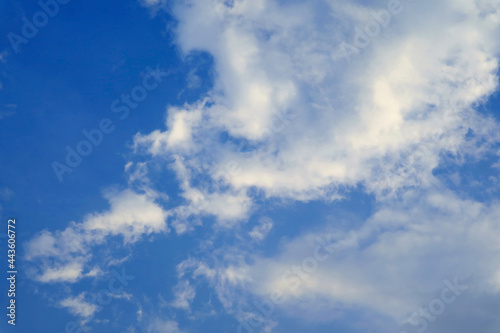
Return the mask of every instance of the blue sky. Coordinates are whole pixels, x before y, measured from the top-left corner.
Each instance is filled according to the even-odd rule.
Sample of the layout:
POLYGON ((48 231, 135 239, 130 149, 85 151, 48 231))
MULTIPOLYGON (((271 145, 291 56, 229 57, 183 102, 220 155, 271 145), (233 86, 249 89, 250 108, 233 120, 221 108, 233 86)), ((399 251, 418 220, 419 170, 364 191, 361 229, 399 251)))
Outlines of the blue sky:
MULTIPOLYGON (((4 313, 0 332, 126 332, 130 333, 253 332, 471 332, 494 333, 500 329, 500 267, 496 259, 500 251, 500 124, 498 80, 500 1, 348 1, 214 0, 48 1, 28 3, 0 0, 0 196, 2 276, 7 276, 7 219, 16 218, 17 279, 16 284, 16 327, 11 327, 4 313), (26 37, 26 25, 45 17, 34 36, 26 37), (43 14, 43 7, 56 11, 51 15, 43 14), (13 34, 25 40, 16 45, 13 34)), ((8 284, 4 279, 0 300, 6 307, 8 284)))

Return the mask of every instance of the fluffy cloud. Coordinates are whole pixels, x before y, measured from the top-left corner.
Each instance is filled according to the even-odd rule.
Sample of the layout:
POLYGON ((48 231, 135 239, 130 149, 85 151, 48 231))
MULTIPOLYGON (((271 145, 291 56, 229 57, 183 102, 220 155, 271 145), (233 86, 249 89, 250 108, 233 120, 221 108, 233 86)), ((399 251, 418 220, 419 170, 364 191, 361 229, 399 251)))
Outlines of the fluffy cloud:
MULTIPOLYGON (((211 265, 206 257, 189 258, 178 265, 180 283, 174 288, 173 307, 189 310, 197 291, 190 281, 204 278, 214 288, 224 309, 244 322, 253 318, 254 310, 247 300, 256 296, 265 300, 278 289, 284 298, 282 308, 290 314, 313 320, 328 320, 336 310, 362 309, 393 322, 403 323, 414 310, 434 299, 446 280, 465 279, 476 302, 464 309, 469 314, 473 306, 484 312, 468 322, 486 318, 488 297, 496 302, 500 284, 500 266, 493 260, 500 249, 499 210, 496 203, 482 203, 461 197, 445 188, 432 173, 437 166, 480 158, 493 151, 500 138, 499 123, 476 110, 497 89, 499 13, 499 0, 464 1, 455 0, 406 2, 400 13, 347 62, 340 46, 344 42, 353 44, 359 29, 374 21, 373 12, 386 8, 387 2, 318 1, 238 0, 230 2, 175 0, 172 10, 178 21, 176 42, 184 55, 201 50, 213 56, 217 76, 210 94, 195 103, 168 108, 165 126, 149 133, 138 133, 133 140, 136 152, 148 153, 155 162, 166 163, 176 174, 184 203, 165 212, 155 201, 155 195, 125 191, 108 195, 111 207, 107 212, 88 215, 82 223, 73 223, 63 231, 43 231, 28 244, 28 259, 41 259, 43 265, 37 279, 43 282, 72 281, 98 273, 98 268, 89 267, 90 248, 114 236, 122 236, 125 244, 135 242, 145 235, 168 231, 164 220, 169 217, 178 235, 192 230, 205 216, 215 216, 218 227, 228 229, 249 218, 257 200, 274 198, 304 201, 342 199, 343 189, 360 185, 379 200, 380 209, 359 228, 342 232, 327 224, 323 230, 301 235, 285 244, 282 251, 269 257, 254 254, 246 248, 215 248, 210 254, 211 265), (332 253, 321 263, 315 256, 319 238, 331 243, 332 253)), ((149 332, 180 332, 176 322, 158 319, 151 321, 149 332)), ((264 222, 247 233, 253 240, 262 240, 274 225, 264 222)), ((140 170, 148 170, 148 162, 140 164, 130 178, 153 186, 140 170)), ((270 331, 277 323, 266 317, 265 328, 270 331)), ((155 8, 162 1, 144 1, 155 8)))
POLYGON ((304 200, 323 199, 332 200, 341 197, 343 187, 361 184, 379 197, 392 196, 404 188, 433 185, 432 170, 440 164, 442 154, 451 154, 458 161, 465 156, 479 157, 499 139, 498 123, 474 110, 497 88, 497 44, 494 40, 498 29, 497 0, 472 3, 455 1, 406 3, 403 10, 348 66, 339 47, 342 42, 351 42, 358 26, 363 27, 373 19, 373 12, 387 7, 382 1, 371 5, 341 1, 287 3, 268 0, 254 1, 237 1, 224 7, 222 17, 218 6, 209 1, 177 1, 173 11, 178 16, 177 41, 183 53, 200 50, 210 53, 214 58, 218 76, 210 96, 194 104, 169 108, 166 129, 135 136, 135 147, 155 156, 174 156, 171 166, 179 176, 188 208, 202 187, 208 188, 211 197, 226 196, 224 203, 231 199, 239 209, 227 216, 227 205, 211 205, 212 209, 202 211, 228 221, 246 218, 252 201, 248 194, 251 189, 257 189, 266 196, 304 200))
MULTIPOLYGON (((224 3, 205 1, 176 1, 172 9, 178 19, 177 42, 183 54, 202 50, 213 56, 217 75, 214 87, 208 97, 193 104, 169 108, 165 128, 135 136, 135 148, 168 163, 178 176, 186 204, 171 210, 174 215, 214 215, 225 227, 247 218, 257 199, 273 197, 304 201, 320 199, 333 200, 342 198, 343 189, 360 185, 377 198, 382 208, 359 229, 346 232, 328 229, 301 236, 287 244, 283 252, 273 258, 255 257, 251 266, 244 258, 249 254, 241 249, 223 249, 217 265, 210 265, 202 259, 188 259, 179 266, 182 272, 192 272, 193 278, 204 276, 212 284, 226 310, 243 319, 252 317, 243 300, 250 294, 265 298, 277 288, 285 295, 284 308, 291 313, 309 318, 332 318, 325 312, 331 309, 362 308, 400 323, 413 311, 435 297, 446 279, 463 278, 471 285, 471 294, 495 296, 498 289, 498 266, 493 259, 498 247, 500 234, 496 222, 500 212, 493 203, 481 203, 462 198, 447 190, 432 173, 437 167, 481 158, 495 151, 500 138, 499 123, 476 110, 497 90, 499 13, 500 2, 496 0, 473 1, 404 1, 400 11, 347 62, 339 45, 354 42, 357 32, 375 21, 373 14, 387 7, 387 2, 307 1, 240 0, 224 3), (312 274, 300 280, 300 288, 291 280, 283 280, 283 273, 302 263, 296 261, 307 253, 313 255, 319 235, 332 242, 335 253, 312 274), (208 198, 222 197, 235 206, 210 204, 208 198), (192 209, 197 201, 206 203, 199 209, 192 209)), ((190 230, 196 222, 185 222, 177 216, 174 223, 179 232, 190 230)), ((250 231, 256 240, 265 235, 266 227, 250 231)))
POLYGON ((78 223, 72 222, 65 230, 52 232, 47 230, 42 231, 27 244, 27 250, 26 259, 41 263, 40 272, 35 274, 35 279, 44 282, 74 282, 86 276, 94 276, 100 273, 97 267, 89 267, 88 263, 92 257, 91 251, 93 247, 103 243, 112 236, 122 236, 124 245, 135 242, 145 235, 169 231, 166 222, 168 213, 155 202, 155 198, 152 193, 146 194, 140 194, 130 190, 118 191, 111 190, 104 194, 110 205, 110 209, 104 212, 90 214, 84 218, 84 222, 78 223))

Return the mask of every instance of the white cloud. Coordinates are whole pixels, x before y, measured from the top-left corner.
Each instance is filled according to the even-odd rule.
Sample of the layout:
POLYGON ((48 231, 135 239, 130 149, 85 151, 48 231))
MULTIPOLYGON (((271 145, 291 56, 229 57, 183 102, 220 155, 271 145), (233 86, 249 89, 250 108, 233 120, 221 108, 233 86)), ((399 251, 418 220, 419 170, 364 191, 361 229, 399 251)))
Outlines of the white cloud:
POLYGON ((126 190, 119 193, 110 193, 105 195, 110 203, 111 207, 109 211, 103 213, 91 214, 86 217, 82 226, 86 233, 96 233, 102 237, 110 235, 123 235, 125 243, 134 242, 141 236, 156 233, 168 231, 165 221, 167 215, 162 208, 155 203, 152 198, 145 195, 140 195, 129 190, 126 190))
POLYGON ((43 272, 37 279, 41 282, 74 282, 83 277, 83 265, 82 260, 77 260, 80 262, 75 262, 69 263, 65 265, 59 265, 51 267, 47 267, 43 272))
POLYGON ((263 240, 272 228, 273 226, 273 220, 267 217, 262 217, 264 218, 259 219, 259 225, 255 226, 249 233, 250 236, 254 239, 259 241, 263 240))
MULTIPOLYGON (((463 301, 457 300, 458 305, 447 305, 450 326, 464 312, 468 314, 464 322, 473 323, 487 315, 489 300, 485 295, 497 300, 500 289, 500 266, 496 260, 496 254, 500 249, 500 229, 497 222, 500 218, 500 209, 498 203, 486 204, 459 198, 447 190, 426 193, 408 192, 401 203, 390 202, 384 205, 359 228, 346 231, 336 229, 335 221, 321 229, 313 231, 283 243, 282 251, 270 257, 265 257, 247 250, 225 248, 211 251, 218 259, 210 257, 209 262, 219 263, 212 266, 202 258, 188 260, 180 266, 183 273, 192 272, 192 276, 204 276, 209 281, 228 312, 242 318, 261 313, 251 300, 256 299, 267 308, 277 292, 283 303, 273 303, 273 313, 264 319, 276 319, 278 309, 292 317, 321 322, 337 319, 348 311, 358 311, 377 314, 380 318, 392 318, 393 329, 403 324, 411 314, 437 297, 446 285, 445 280, 453 282, 458 278, 458 283, 468 287, 463 301), (477 313, 476 308, 484 309, 484 314, 477 313), (211 274, 196 274, 197 271, 211 274), (325 248, 332 250, 329 255, 325 248)), ((374 323, 370 326, 375 332, 384 331, 374 323)))
MULTIPOLYGON (((201 50, 208 52, 214 57, 218 77, 210 97, 195 104, 169 108, 166 129, 135 136, 136 149, 144 148, 153 156, 174 155, 173 168, 180 179, 188 207, 202 190, 196 181, 207 177, 221 185, 210 192, 213 197, 228 195, 237 202, 235 211, 224 218, 233 222, 247 217, 252 201, 248 193, 255 188, 270 196, 300 200, 339 199, 342 187, 362 184, 378 197, 393 196, 403 189, 414 186, 434 186, 432 171, 441 161, 441 155, 448 151, 459 161, 465 155, 479 157, 500 139, 498 124, 475 111, 474 107, 494 92, 497 86, 497 44, 494 40, 498 29, 498 12, 484 10, 489 6, 498 7, 498 1, 475 3, 446 1, 437 3, 430 1, 409 4, 371 44, 348 66, 338 47, 342 41, 350 41, 357 25, 363 26, 371 19, 370 10, 386 8, 384 2, 369 8, 360 3, 347 3, 343 1, 286 3, 269 0, 235 2, 224 9, 223 20, 212 2, 179 2, 173 8, 179 20, 177 42, 184 53, 201 50), (236 170, 223 178, 227 165, 233 165, 236 170), (335 13, 333 18, 325 14, 330 6, 335 13), (236 141, 251 149, 242 152, 236 141), (466 134, 473 132, 474 139, 466 141, 466 134), (229 136, 229 140, 221 142, 221 135, 229 136)), ((199 212, 220 217, 227 213, 227 205, 214 203, 199 212)), ((176 221, 180 232, 190 229, 186 224, 176 221)))
POLYGON ((150 333, 182 333, 183 331, 178 327, 178 323, 174 321, 170 320, 163 320, 159 318, 154 318, 149 325, 147 332, 150 333))
POLYGON ((173 307, 190 311, 190 305, 196 295, 195 289, 191 286, 188 280, 180 281, 173 289, 174 294, 175 298, 171 305, 173 307))
POLYGON ((166 221, 168 214, 155 202, 155 198, 152 193, 146 194, 139 194, 127 189, 120 192, 111 190, 104 194, 110 205, 110 210, 100 213, 95 213, 87 215, 82 223, 72 222, 65 230, 52 232, 45 230, 28 242, 26 258, 31 261, 37 261, 40 265, 40 273, 35 275, 35 279, 44 282, 74 282, 86 276, 94 276, 100 273, 98 269, 87 266, 92 257, 92 248, 104 242, 111 236, 122 236, 124 245, 138 241, 143 236, 155 233, 168 232, 166 221))
MULTIPOLYGON (((183 191, 180 196, 184 198, 187 204, 174 208, 170 212, 176 215, 176 219, 172 221, 172 225, 178 234, 192 230, 194 225, 201 224, 196 218, 207 215, 212 215, 217 217, 219 226, 225 228, 233 226, 237 222, 243 220, 248 217, 252 207, 252 202, 244 190, 220 190, 225 184, 209 183, 205 183, 205 187, 195 187, 191 186, 192 176, 193 172, 187 168, 183 162, 183 157, 176 157, 172 167, 176 172, 180 181, 180 186, 183 191)), ((236 171, 229 163, 217 176, 221 179, 226 179, 231 177, 236 171)))
MULTIPOLYGON (((348 64, 338 46, 343 42, 352 43, 356 29, 373 20, 373 11, 386 8, 387 1, 376 1, 368 5, 360 1, 308 1, 240 0, 224 6, 208 1, 177 1, 173 11, 178 19, 177 42, 183 53, 206 51, 213 57, 217 74, 215 84, 208 97, 195 103, 168 109, 166 128, 135 136, 135 147, 162 161, 168 156, 187 204, 171 210, 176 215, 173 224, 179 234, 191 230, 198 222, 194 218, 210 214, 223 221, 228 204, 214 204, 208 199, 224 196, 241 198, 224 225, 229 226, 248 217, 254 206, 254 196, 260 200, 274 197, 304 201, 340 199, 343 189, 360 185, 377 198, 382 208, 359 229, 346 232, 327 230, 300 236, 286 245, 282 253, 272 258, 254 257, 254 263, 248 265, 246 249, 222 249, 216 264, 210 265, 202 259, 190 258, 178 266, 182 275, 192 271, 193 278, 204 276, 210 281, 226 311, 242 318, 248 315, 244 305, 249 294, 265 297, 278 287, 287 295, 284 307, 289 313, 312 319, 332 319, 332 309, 362 308, 401 322, 407 314, 432 299, 444 280, 470 276, 476 289, 487 294, 498 288, 498 266, 494 261, 500 233, 495 223, 500 213, 493 205, 460 198, 443 188, 432 172, 438 165, 461 164, 469 158, 478 159, 489 153, 500 140, 499 123, 475 110, 497 90, 500 10, 500 0, 405 2, 403 10, 348 64), (291 281, 283 281, 282 274, 305 254, 313 255, 317 236, 329 236, 335 243, 336 253, 296 288, 291 281), (183 215, 195 220, 185 223, 183 215)), ((249 235, 256 239, 264 237, 266 228, 255 227, 249 235)))
POLYGON ((65 308, 68 308, 70 312, 74 315, 76 315, 84 318, 88 318, 92 316, 97 310, 97 306, 89 303, 85 301, 85 293, 81 293, 76 297, 69 297, 64 299, 60 301, 60 305, 65 308))
MULTIPOLYGON (((42 232, 28 244, 28 259, 42 258, 40 282, 75 281, 96 271, 88 267, 91 247, 102 243, 107 237, 121 235, 127 244, 149 234, 168 231, 165 219, 172 215, 172 225, 179 234, 192 230, 205 215, 216 216, 218 227, 229 228, 249 217, 256 197, 263 200, 273 197, 304 201, 340 199, 345 187, 361 185, 376 196, 380 208, 362 227, 346 232, 330 227, 294 238, 277 254, 267 258, 241 249, 219 249, 209 255, 221 259, 211 265, 202 258, 189 258, 178 265, 179 278, 207 278, 227 312, 249 319, 247 296, 267 297, 276 289, 285 294, 285 311, 312 320, 329 320, 338 309, 363 308, 401 323, 406 315, 434 297, 445 279, 468 277, 474 293, 495 296, 500 288, 500 267, 495 261, 500 242, 498 205, 463 199, 443 188, 432 172, 440 163, 461 163, 468 157, 479 159, 500 141, 498 123, 474 110, 497 89, 499 13, 499 0, 465 1, 448 0, 405 3, 405 8, 348 66, 339 48, 340 42, 351 42, 356 28, 372 20, 371 11, 385 8, 387 2, 373 1, 369 7, 360 1, 309 1, 239 0, 229 6, 209 1, 176 1, 172 12, 178 17, 177 43, 184 55, 202 50, 212 54, 217 74, 215 84, 208 97, 189 105, 169 107, 165 127, 134 137, 135 149, 163 162, 166 156, 179 181, 183 204, 166 212, 155 201, 155 196, 125 191, 108 196, 111 206, 108 211, 88 215, 82 223, 72 223, 65 231, 42 232), (283 273, 314 255, 319 235, 333 240, 335 252, 310 273, 301 279, 283 279, 283 273)), ((174 307, 189 310, 196 293, 189 282, 181 282, 174 290, 174 307)), ((176 321, 156 319, 150 321, 149 332, 180 332, 176 321)), ((147 162, 130 169, 130 181, 149 183, 147 162)), ((259 241, 272 229, 272 223, 262 223, 248 234, 259 241)), ((162 1, 142 1, 155 9, 162 1)), ((268 321, 265 326, 271 329, 275 323, 268 321)))

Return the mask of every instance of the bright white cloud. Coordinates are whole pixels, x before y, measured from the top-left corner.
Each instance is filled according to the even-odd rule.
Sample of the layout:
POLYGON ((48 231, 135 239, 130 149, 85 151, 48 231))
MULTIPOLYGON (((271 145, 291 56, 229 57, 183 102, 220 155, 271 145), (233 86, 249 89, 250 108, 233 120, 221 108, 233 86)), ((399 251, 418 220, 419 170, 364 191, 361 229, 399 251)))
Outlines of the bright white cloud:
MULTIPOLYGON (((97 272, 88 266, 91 247, 111 236, 122 236, 125 244, 135 242, 145 235, 169 231, 164 220, 169 216, 178 235, 191 230, 208 214, 217 218, 217 227, 229 228, 248 218, 255 206, 254 200, 273 197, 303 201, 340 199, 344 187, 362 185, 379 200, 380 208, 361 228, 344 232, 329 226, 319 232, 301 235, 287 243, 279 254, 266 257, 239 248, 219 249, 210 255, 221 259, 212 265, 200 258, 189 258, 178 265, 180 283, 174 289, 173 307, 190 310, 196 291, 189 281, 207 278, 227 312, 242 320, 252 318, 247 296, 266 298, 278 289, 284 294, 284 310, 307 319, 332 319, 332 309, 362 308, 399 321, 433 297, 446 278, 467 277, 475 293, 496 294, 500 288, 500 267, 495 261, 500 242, 498 205, 464 199, 442 187, 432 173, 447 153, 451 156, 445 163, 460 163, 467 157, 480 158, 500 141, 498 123, 475 110, 497 89, 500 4, 498 0, 462 1, 457 0, 406 2, 403 10, 347 64, 339 47, 342 42, 352 42, 357 27, 364 27, 372 18, 373 11, 386 8, 387 3, 379 0, 370 4, 342 0, 314 1, 240 0, 222 6, 222 1, 176 1, 172 7, 178 21, 176 42, 184 55, 201 50, 213 56, 217 77, 212 91, 199 102, 168 108, 165 128, 135 135, 134 148, 162 161, 167 155, 170 168, 176 173, 184 204, 165 212, 150 193, 138 194, 129 190, 108 195, 110 210, 88 215, 82 223, 73 223, 63 231, 43 231, 28 244, 28 259, 42 259, 43 265, 37 280, 45 282, 74 281, 97 272), (332 241, 334 252, 308 274, 301 267, 315 252, 319 235, 332 241), (296 265, 305 278, 283 278, 283 274, 296 265)), ((175 321, 153 319, 148 332, 181 332, 175 321)), ((247 234, 255 240, 262 240, 274 225, 263 221, 247 234)), ((132 172, 129 180, 147 182, 148 163, 142 163, 132 172)), ((144 4, 155 8, 163 2, 146 0, 144 4)), ((267 319, 265 327, 270 331, 276 323, 267 319)))
MULTIPOLYGON (((246 197, 251 188, 262 190, 265 195, 299 200, 338 199, 340 188, 361 184, 380 197, 394 195, 402 189, 414 186, 432 186, 435 181, 431 171, 440 163, 442 153, 449 152, 459 160, 465 155, 480 157, 499 137, 498 124, 475 111, 474 107, 494 92, 497 86, 497 44, 494 40, 498 29, 498 12, 484 8, 498 8, 498 1, 484 1, 472 4, 457 1, 406 3, 403 12, 393 17, 391 23, 348 66, 339 47, 342 41, 351 42, 356 28, 373 20, 371 13, 388 5, 380 1, 367 8, 364 4, 341 1, 288 3, 269 0, 236 1, 220 15, 220 8, 209 1, 190 2, 178 1, 173 9, 178 18, 177 41, 183 53, 200 50, 208 52, 214 57, 218 76, 209 98, 190 105, 169 108, 166 129, 135 136, 136 149, 143 147, 153 156, 165 155, 176 156, 172 166, 181 181, 188 208, 178 208, 176 212, 189 209, 203 186, 211 188, 211 197, 230 196, 239 208, 228 214, 226 204, 219 205, 215 202, 199 212, 232 221, 247 218, 252 199, 246 197), (212 181, 193 185, 208 176, 212 181), (244 142, 245 153, 236 142, 244 142), (225 134, 230 140, 221 141, 220 136, 225 134), (465 139, 468 133, 473 133, 472 140, 465 139)), ((181 232, 190 228, 177 221, 181 232)))
MULTIPOLYGON (((212 285, 225 309, 240 319, 249 318, 245 298, 255 295, 265 298, 278 288, 285 296, 284 310, 307 319, 332 320, 333 309, 361 308, 401 322, 413 311, 433 298, 445 279, 468 278, 476 295, 498 290, 498 266, 493 259, 498 249, 500 233, 496 225, 500 213, 494 204, 480 203, 461 198, 445 189, 432 172, 439 164, 452 163, 460 164, 468 158, 479 159, 490 151, 500 140, 498 123, 475 110, 497 90, 499 13, 500 2, 496 0, 472 1, 433 1, 405 2, 402 12, 392 16, 390 23, 348 64, 339 46, 342 42, 352 43, 356 29, 373 20, 373 12, 387 7, 387 2, 379 1, 369 4, 337 0, 310 2, 305 1, 241 0, 222 7, 209 2, 177 1, 173 10, 178 19, 177 42, 183 52, 206 51, 214 57, 217 79, 209 97, 189 105, 169 108, 166 128, 135 136, 135 146, 154 157, 174 156, 171 168, 177 173, 186 204, 171 211, 176 214, 192 216, 208 214, 221 218, 229 207, 225 205, 206 205, 208 196, 241 196, 245 203, 228 221, 246 220, 253 207, 253 195, 301 200, 340 199, 344 187, 362 185, 384 206, 359 229, 346 232, 328 229, 300 236, 287 244, 281 254, 271 258, 254 256, 254 264, 248 264, 246 249, 224 249, 216 266, 192 257, 178 266, 183 275, 191 271, 193 279, 204 276, 212 285), (283 273, 313 254, 319 235, 334 241, 335 253, 297 286, 295 280, 283 281, 283 273), (205 203, 201 209, 192 209, 196 201, 205 203)), ((272 226, 261 225, 251 230, 249 236, 262 239, 272 226)), ((174 224, 180 233, 189 230, 197 223, 185 223, 177 216, 174 224)))
POLYGON ((105 196, 110 203, 111 207, 108 212, 87 215, 82 226, 86 233, 96 233, 102 237, 110 235, 119 235, 124 236, 124 243, 135 242, 140 236, 167 231, 168 231, 165 221, 166 214, 162 208, 154 202, 152 198, 145 195, 140 195, 129 190, 126 190, 119 193, 110 193, 105 196))
POLYGON ((34 277, 41 282, 74 282, 86 276, 93 276, 99 274, 99 269, 88 267, 88 263, 92 257, 92 248, 104 242, 111 236, 122 236, 124 245, 138 241, 141 237, 155 233, 167 232, 166 219, 168 215, 155 201, 155 197, 150 194, 139 194, 127 189, 120 192, 112 190, 104 194, 110 205, 110 209, 104 212, 90 214, 84 218, 84 222, 78 223, 72 222, 65 230, 52 232, 45 230, 41 232, 27 244, 26 259, 41 262, 40 273, 34 277))

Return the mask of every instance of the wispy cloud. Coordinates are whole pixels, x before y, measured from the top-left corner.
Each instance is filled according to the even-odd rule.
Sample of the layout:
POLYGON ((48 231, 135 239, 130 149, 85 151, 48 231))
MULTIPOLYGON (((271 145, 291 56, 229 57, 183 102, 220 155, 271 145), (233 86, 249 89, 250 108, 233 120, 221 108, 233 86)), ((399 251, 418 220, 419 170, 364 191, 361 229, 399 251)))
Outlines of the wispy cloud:
POLYGON ((147 333, 181 333, 183 332, 179 327, 178 323, 174 321, 170 320, 163 320, 159 318, 156 318, 151 321, 147 329, 147 333))
POLYGON ((35 279, 44 282, 74 282, 82 278, 96 274, 94 267, 87 265, 92 257, 92 248, 104 243, 110 236, 121 236, 125 245, 138 241, 141 237, 155 233, 168 232, 166 221, 168 214, 155 201, 154 193, 141 194, 128 190, 120 191, 112 190, 105 193, 105 198, 109 201, 111 208, 106 212, 89 214, 81 223, 72 222, 65 230, 52 232, 45 230, 41 232, 27 244, 27 259, 39 263, 40 273, 35 275, 35 279))
POLYGON ((80 317, 87 318, 93 315, 97 310, 96 306, 85 301, 85 293, 81 293, 76 297, 69 297, 64 299, 60 301, 60 305, 65 308, 68 308, 71 313, 75 315, 80 317))
POLYGON ((178 283, 173 289, 174 294, 175 298, 171 305, 171 306, 190 311, 190 303, 192 302, 196 295, 195 289, 190 285, 189 281, 185 280, 178 283))

